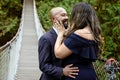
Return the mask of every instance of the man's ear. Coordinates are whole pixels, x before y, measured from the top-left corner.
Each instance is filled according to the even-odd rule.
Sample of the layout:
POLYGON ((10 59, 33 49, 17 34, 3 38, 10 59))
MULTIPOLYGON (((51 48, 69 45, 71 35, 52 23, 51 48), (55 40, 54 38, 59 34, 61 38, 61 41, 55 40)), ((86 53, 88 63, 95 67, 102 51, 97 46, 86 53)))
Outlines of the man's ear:
POLYGON ((52 21, 55 23, 56 22, 54 17, 53 16, 52 21))
POLYGON ((52 22, 54 22, 54 18, 51 14, 50 17, 50 18, 52 22))
POLYGON ((55 19, 53 16, 52 18, 53 22, 55 19))

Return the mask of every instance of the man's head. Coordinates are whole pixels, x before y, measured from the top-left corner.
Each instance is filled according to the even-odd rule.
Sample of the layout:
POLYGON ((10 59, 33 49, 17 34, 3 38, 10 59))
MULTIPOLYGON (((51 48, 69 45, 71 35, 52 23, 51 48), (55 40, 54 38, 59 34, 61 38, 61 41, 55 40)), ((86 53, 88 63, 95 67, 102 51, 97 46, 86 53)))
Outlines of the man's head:
POLYGON ((61 7, 56 7, 52 9, 51 9, 50 13, 50 17, 53 23, 57 20, 56 19, 59 21, 62 21, 64 26, 67 27, 68 25, 68 18, 67 13, 65 9, 61 7))

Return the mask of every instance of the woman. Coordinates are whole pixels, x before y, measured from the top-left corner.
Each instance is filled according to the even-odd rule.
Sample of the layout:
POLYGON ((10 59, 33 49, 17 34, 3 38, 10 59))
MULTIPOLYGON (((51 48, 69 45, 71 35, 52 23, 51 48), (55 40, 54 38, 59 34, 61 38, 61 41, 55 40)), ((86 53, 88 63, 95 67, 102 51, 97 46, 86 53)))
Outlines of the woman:
POLYGON ((69 27, 67 31, 66 30, 63 26, 62 22, 56 20, 56 22, 54 24, 56 27, 58 31, 58 36, 56 41, 54 50, 55 52, 55 56, 58 58, 63 59, 63 67, 67 65, 68 64, 73 64, 73 66, 79 67, 79 71, 78 76, 74 77, 74 79, 73 78, 65 77, 65 80, 92 80, 96 80, 96 75, 92 62, 94 62, 98 57, 101 51, 101 30, 98 19, 96 15, 95 11, 92 6, 87 3, 83 3, 83 2, 75 5, 72 10, 70 18, 70 23, 69 27))

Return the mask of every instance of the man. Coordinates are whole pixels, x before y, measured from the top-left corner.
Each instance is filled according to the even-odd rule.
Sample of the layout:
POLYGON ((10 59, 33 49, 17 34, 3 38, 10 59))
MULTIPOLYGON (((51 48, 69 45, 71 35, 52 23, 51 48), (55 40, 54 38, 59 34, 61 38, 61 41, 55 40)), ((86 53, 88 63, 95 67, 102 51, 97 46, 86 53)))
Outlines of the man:
MULTIPOLYGON (((57 31, 54 26, 53 26, 51 30, 43 35, 39 40, 38 50, 39 54, 39 67, 42 72, 43 72, 40 78, 40 80, 62 80, 62 76, 65 75, 63 76, 68 76, 74 78, 75 78, 75 74, 76 76, 78 71, 79 71, 77 67, 72 67, 72 64, 68 65, 64 68, 61 67, 61 60, 57 59, 54 54, 54 46, 57 36, 57 31)), ((53 8, 50 12, 50 17, 52 21, 52 23, 55 23, 56 19, 63 22, 64 26, 66 27, 68 24, 68 18, 67 13, 64 8, 60 7, 55 7, 57 8, 53 8)))

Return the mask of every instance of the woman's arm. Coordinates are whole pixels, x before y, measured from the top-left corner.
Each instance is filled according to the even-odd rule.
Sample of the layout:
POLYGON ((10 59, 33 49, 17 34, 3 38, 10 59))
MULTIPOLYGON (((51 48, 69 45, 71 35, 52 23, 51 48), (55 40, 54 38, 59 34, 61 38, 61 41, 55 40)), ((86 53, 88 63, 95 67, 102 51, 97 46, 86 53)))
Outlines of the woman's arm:
POLYGON ((56 41, 54 49, 55 55, 56 57, 62 59, 72 54, 72 51, 66 47, 62 41, 63 40, 63 36, 65 31, 65 28, 64 28, 62 23, 61 22, 57 22, 53 25, 57 27, 54 28, 56 28, 58 32, 58 36, 56 41))
POLYGON ((67 48, 64 44, 65 43, 62 43, 63 38, 63 34, 61 33, 59 33, 56 41, 54 51, 55 49, 55 55, 56 57, 61 59, 65 58, 73 53, 72 52, 72 51, 67 48))

